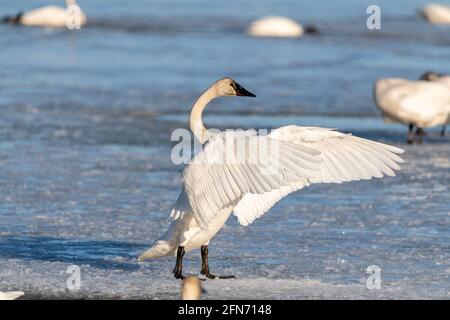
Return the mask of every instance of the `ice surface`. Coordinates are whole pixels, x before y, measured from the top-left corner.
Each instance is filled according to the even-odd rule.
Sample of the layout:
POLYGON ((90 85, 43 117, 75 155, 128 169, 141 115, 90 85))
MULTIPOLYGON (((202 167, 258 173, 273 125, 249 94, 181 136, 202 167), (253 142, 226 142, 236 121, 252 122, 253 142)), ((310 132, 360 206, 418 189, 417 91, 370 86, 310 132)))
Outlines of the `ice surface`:
MULTIPOLYGON (((406 149, 404 169, 394 178, 336 185, 315 185, 285 199, 268 214, 247 228, 239 226, 233 216, 211 244, 210 256, 212 272, 237 275, 237 280, 206 281, 205 286, 208 291, 206 298, 306 298, 449 298, 450 271, 449 252, 450 235, 448 231, 450 220, 448 193, 450 174, 448 138, 430 137, 429 142, 418 147, 395 143, 406 149), (368 290, 366 286, 366 267, 377 264, 382 270, 382 290, 368 290)), ((138 298, 161 299, 178 297, 179 283, 171 276, 174 258, 154 260, 139 264, 135 259, 167 226, 166 217, 179 189, 179 170, 167 162, 170 146, 141 146, 81 145, 75 149, 71 144, 42 142, 37 144, 24 142, 13 145, 2 143, 1 194, 5 197, 1 205, 0 246, 0 289, 5 290, 24 290, 29 297, 62 298, 138 298), (81 292, 70 292, 66 287, 67 267, 74 264, 81 268, 81 292)), ((194 251, 186 256, 186 273, 198 274, 200 265, 200 252, 194 251)))

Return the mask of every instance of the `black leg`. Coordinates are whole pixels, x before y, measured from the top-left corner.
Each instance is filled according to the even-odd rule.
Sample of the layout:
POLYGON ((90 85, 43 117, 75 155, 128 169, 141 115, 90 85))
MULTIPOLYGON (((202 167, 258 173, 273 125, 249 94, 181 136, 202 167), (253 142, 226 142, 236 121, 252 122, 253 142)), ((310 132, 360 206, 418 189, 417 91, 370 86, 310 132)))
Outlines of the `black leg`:
POLYGON ((418 137, 416 142, 417 144, 421 144, 423 140, 423 137, 425 134, 424 130, 422 128, 418 127, 416 131, 416 136, 418 137))
POLYGON ((407 142, 408 144, 412 144, 414 141, 415 134, 414 133, 414 126, 413 124, 409 124, 408 138, 407 142))
POLYGON ((446 124, 444 124, 442 128, 441 133, 440 133, 443 138, 445 136, 446 128, 446 124))
POLYGON ((201 246, 202 265, 201 274, 205 275, 207 278, 211 279, 215 279, 216 277, 220 279, 229 279, 234 278, 236 277, 232 275, 230 276, 218 276, 210 273, 208 259, 208 246, 206 245, 201 246))
POLYGON ((177 251, 176 264, 174 269, 173 272, 176 279, 184 279, 184 277, 182 273, 182 260, 185 253, 184 247, 183 246, 179 246, 177 251))

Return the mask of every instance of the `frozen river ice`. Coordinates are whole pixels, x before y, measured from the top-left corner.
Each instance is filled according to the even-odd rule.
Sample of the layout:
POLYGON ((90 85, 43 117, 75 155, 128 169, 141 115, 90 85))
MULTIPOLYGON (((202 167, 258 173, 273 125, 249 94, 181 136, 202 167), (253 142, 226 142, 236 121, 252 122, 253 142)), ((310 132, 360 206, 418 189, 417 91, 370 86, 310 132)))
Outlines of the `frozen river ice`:
MULTIPOLYGON (((306 298, 449 298, 450 272, 450 209, 448 196, 450 177, 450 150, 448 138, 441 139, 433 131, 426 144, 419 146, 406 146, 398 137, 403 137, 404 130, 383 126, 379 119, 379 128, 360 135, 398 145, 406 150, 403 170, 394 178, 336 185, 314 185, 286 198, 263 217, 248 227, 241 227, 233 216, 211 244, 210 256, 213 272, 237 275, 235 280, 206 281, 207 298, 306 298), (381 290, 371 290, 366 288, 366 267, 377 264, 381 269, 381 290)), ((0 236, 0 287, 4 290, 24 290, 28 295, 49 298, 129 298, 170 299, 178 297, 179 282, 171 274, 175 258, 164 258, 139 264, 135 259, 168 225, 166 217, 179 191, 179 170, 169 162, 170 144, 156 142, 122 146, 112 143, 73 145, 71 129, 59 129, 49 127, 41 129, 55 138, 39 142, 24 139, 15 143, 1 142, 1 190, 2 194, 0 236), (81 291, 71 292, 66 288, 67 269, 72 264, 81 268, 81 291)), ((198 274, 200 266, 200 252, 194 251, 186 255, 186 273, 198 274)), ((122 126, 130 136, 151 121, 151 117, 129 115, 134 126, 122 126)), ((111 124, 106 120, 99 122, 95 131, 120 128, 124 117, 117 117, 111 124)), ((178 126, 173 122, 167 122, 167 126, 178 126)))

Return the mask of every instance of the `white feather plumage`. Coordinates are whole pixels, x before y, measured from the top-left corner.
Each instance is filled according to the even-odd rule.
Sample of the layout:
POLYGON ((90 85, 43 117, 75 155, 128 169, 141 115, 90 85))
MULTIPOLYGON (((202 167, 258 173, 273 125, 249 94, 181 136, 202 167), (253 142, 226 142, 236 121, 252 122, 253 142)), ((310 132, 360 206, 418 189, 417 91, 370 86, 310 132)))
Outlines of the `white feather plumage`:
POLYGON ((415 125, 421 128, 426 128, 441 125, 450 122, 450 87, 448 78, 445 77, 436 81, 415 81, 394 78, 378 80, 375 85, 375 102, 382 112, 386 121, 415 125))
MULTIPOLYGON (((356 137, 325 128, 305 127, 290 125, 273 130, 267 137, 238 133, 220 133, 209 139, 204 147, 183 170, 182 179, 182 191, 170 215, 172 222, 168 230, 152 247, 139 257, 140 260, 168 255, 174 255, 178 246, 182 246, 188 251, 209 243, 212 237, 222 228, 232 211, 241 225, 247 225, 259 218, 281 199, 290 194, 314 183, 340 183, 350 181, 383 177, 385 175, 394 176, 403 160, 397 155, 404 151, 392 146, 356 137), (277 170, 267 174, 259 163, 250 161, 251 155, 259 152, 262 139, 275 143, 278 160, 277 170), (248 152, 245 157, 238 159, 238 155, 232 147, 233 143, 248 143, 248 152)), ((201 107, 195 102, 191 116, 191 123, 201 121, 201 114, 207 102, 222 94, 221 86, 226 86, 233 80, 226 78, 217 82, 198 99, 204 103, 201 107)), ((204 128, 201 122, 196 127, 190 126, 196 136, 200 141, 204 135, 204 128)), ((274 154, 262 152, 272 157, 274 154)))
POLYGON ((0 290, 0 300, 15 300, 24 295, 24 292, 20 291, 2 292, 0 290))

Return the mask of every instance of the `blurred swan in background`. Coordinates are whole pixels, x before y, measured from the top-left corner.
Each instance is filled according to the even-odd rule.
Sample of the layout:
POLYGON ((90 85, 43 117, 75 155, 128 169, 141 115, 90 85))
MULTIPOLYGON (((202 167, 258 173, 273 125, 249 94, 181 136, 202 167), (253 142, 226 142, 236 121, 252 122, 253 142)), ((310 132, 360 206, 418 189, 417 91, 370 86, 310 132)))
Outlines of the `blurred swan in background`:
POLYGON ((202 288, 201 283, 199 278, 194 276, 188 276, 183 280, 181 288, 181 291, 180 295, 182 300, 199 300, 201 296, 201 294, 207 292, 202 288))
POLYGON ((275 37, 296 38, 301 37, 305 33, 318 33, 318 29, 313 26, 308 26, 304 28, 298 23, 290 18, 278 16, 266 16, 251 23, 247 31, 249 35, 257 37, 275 37))
POLYGON ((420 78, 420 80, 438 82, 436 83, 440 83, 446 86, 450 89, 450 76, 445 74, 438 73, 433 71, 427 71, 429 72, 425 72, 420 78))
MULTIPOLYGON (((443 84, 444 85, 450 90, 450 76, 445 74, 438 73, 433 71, 428 71, 423 74, 420 78, 420 80, 428 81, 432 81, 443 84)), ((445 123, 442 128, 441 132, 441 136, 445 136, 446 127, 447 123, 445 123)))
POLYGON ((450 6, 446 5, 438 4, 436 4, 432 3, 434 4, 429 4, 423 7, 421 12, 424 18, 429 22, 435 24, 450 24, 450 6))
POLYGON ((377 106, 381 111, 386 122, 402 123, 409 126, 408 138, 407 142, 410 143, 416 142, 421 144, 424 133, 423 129, 436 126, 443 125, 442 136, 445 132, 445 126, 450 120, 450 88, 448 85, 448 79, 444 77, 440 78, 435 78, 436 74, 428 74, 426 73, 417 81, 398 78, 390 78, 377 80, 374 87, 374 99, 377 106), (413 130, 416 126, 416 131, 413 130))
POLYGON ((28 26, 50 27, 59 28, 67 27, 68 23, 75 19, 78 20, 80 27, 86 24, 87 19, 85 15, 77 4, 76 0, 66 0, 66 4, 67 8, 55 6, 47 6, 29 11, 30 12, 20 13, 13 17, 5 17, 2 22, 13 24, 18 24, 28 26))
POLYGON ((183 278, 182 269, 182 260, 185 252, 201 247, 202 264, 201 273, 212 279, 217 277, 210 273, 208 261, 208 246, 211 239, 224 225, 233 211, 240 224, 246 226, 258 219, 279 201, 289 194, 315 183, 339 183, 358 180, 368 180, 374 177, 395 176, 394 170, 400 170, 398 163, 404 162, 397 154, 404 152, 399 148, 338 132, 332 129, 291 125, 275 129, 268 135, 259 135, 246 131, 227 131, 213 134, 204 127, 202 121, 202 113, 209 102, 217 97, 228 96, 255 96, 230 78, 224 78, 217 81, 198 98, 191 110, 189 123, 191 131, 203 147, 185 167, 182 173, 182 190, 170 214, 172 222, 165 234, 149 249, 139 257, 139 261, 163 256, 176 255, 176 264, 173 272, 176 278, 183 278), (245 147, 236 150, 236 146, 245 147))
POLYGON ((24 292, 20 291, 2 292, 0 290, 0 300, 15 300, 20 297, 24 295, 24 292))

